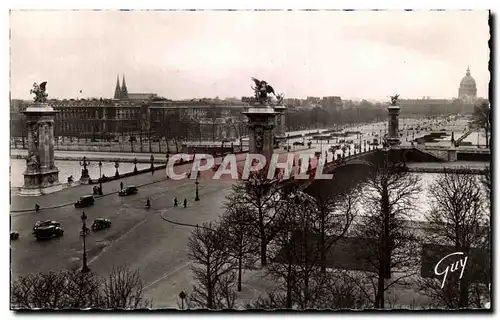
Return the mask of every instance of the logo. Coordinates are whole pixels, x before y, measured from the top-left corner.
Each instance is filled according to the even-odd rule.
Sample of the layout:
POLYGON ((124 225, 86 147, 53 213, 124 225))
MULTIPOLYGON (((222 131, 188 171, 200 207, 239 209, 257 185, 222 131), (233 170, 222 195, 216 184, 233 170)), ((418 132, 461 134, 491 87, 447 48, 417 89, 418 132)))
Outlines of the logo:
POLYGON ((434 269, 434 273, 439 276, 444 275, 443 280, 441 286, 441 288, 443 288, 447 278, 449 272, 453 273, 459 270, 459 266, 461 268, 460 275, 459 279, 461 279, 463 275, 468 258, 466 255, 463 260, 461 257, 458 261, 457 261, 449 265, 444 269, 442 268, 441 263, 447 258, 456 255, 464 255, 464 253, 462 252, 457 252, 449 254, 440 260, 436 265, 434 269), (437 271, 440 270, 442 271, 437 271))
POLYGON ((251 172, 258 172, 262 170, 267 170, 266 175, 268 179, 277 178, 281 180, 292 179, 332 179, 334 175, 322 173, 326 162, 323 154, 316 155, 304 153, 298 155, 298 164, 295 160, 295 155, 287 154, 285 162, 278 162, 279 154, 273 154, 271 158, 267 160, 264 155, 258 154, 247 154, 245 158, 238 161, 235 154, 229 154, 222 158, 221 163, 216 164, 214 159, 211 155, 205 154, 197 154, 193 155, 183 154, 177 154, 170 157, 166 167, 166 171, 168 178, 175 180, 180 180, 186 178, 195 179, 199 176, 199 172, 211 170, 215 172, 212 179, 217 180, 221 179, 221 175, 228 175, 237 181, 239 177, 238 169, 242 169, 242 179, 248 179, 251 172), (192 161, 190 173, 186 172, 180 173, 175 173, 174 168, 175 164, 183 161, 192 161), (311 159, 316 164, 313 168, 311 159), (238 167, 238 162, 242 165, 238 167))

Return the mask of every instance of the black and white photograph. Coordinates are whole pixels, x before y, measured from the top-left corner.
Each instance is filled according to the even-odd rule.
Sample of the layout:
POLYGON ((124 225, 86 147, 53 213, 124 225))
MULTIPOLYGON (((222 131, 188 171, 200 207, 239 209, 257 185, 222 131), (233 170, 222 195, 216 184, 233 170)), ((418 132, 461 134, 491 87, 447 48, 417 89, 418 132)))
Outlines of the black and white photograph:
POLYGON ((492 131, 491 10, 69 10, 11 9, 9 15, 9 84, 10 312, 30 310, 165 310, 179 312, 221 310, 366 311, 492 311, 492 131))

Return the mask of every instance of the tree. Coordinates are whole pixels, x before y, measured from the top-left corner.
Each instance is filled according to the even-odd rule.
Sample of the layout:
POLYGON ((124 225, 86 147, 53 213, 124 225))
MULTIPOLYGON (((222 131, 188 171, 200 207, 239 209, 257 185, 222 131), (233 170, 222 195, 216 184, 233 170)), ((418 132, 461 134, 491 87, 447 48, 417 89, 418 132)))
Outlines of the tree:
POLYGON ((315 266, 315 262, 319 261, 319 252, 314 243, 312 228, 314 213, 314 198, 306 194, 299 191, 294 191, 279 200, 280 204, 278 212, 279 216, 279 221, 282 226, 275 235, 274 241, 272 262, 267 267, 269 275, 270 274, 284 285, 286 294, 285 299, 285 308, 291 309, 293 306, 293 302, 299 300, 301 302, 302 307, 307 306, 311 296, 309 289, 310 288, 311 276, 314 272, 315 266), (303 299, 297 298, 293 299, 295 295, 302 295, 303 292, 303 299))
MULTIPOLYGON (((465 256, 470 256, 473 252, 474 248, 489 249, 489 217, 485 209, 484 196, 479 177, 465 168, 458 172, 444 172, 429 189, 431 200, 431 209, 426 215, 426 219, 433 233, 426 239, 432 243, 451 247, 454 252, 463 252, 465 256)), ((455 274, 449 275, 444 287, 441 289, 441 281, 437 279, 423 279, 420 284, 421 291, 426 295, 432 298, 436 306, 444 306, 452 308, 482 307, 479 295, 485 295, 488 291, 488 286, 491 281, 488 268, 489 264, 489 250, 485 250, 487 259, 484 263, 486 270, 483 284, 473 280, 474 272, 465 271, 461 279, 455 274)), ((469 269, 475 269, 472 265, 469 269)))
POLYGON ((484 129, 486 137, 486 147, 489 148, 489 133, 491 126, 491 110, 489 101, 483 99, 478 102, 474 107, 473 117, 477 126, 480 128, 484 129))
POLYGON ((236 260, 238 272, 237 286, 237 290, 239 293, 242 289, 242 271, 244 267, 251 267, 255 261, 253 254, 257 251, 257 249, 246 227, 245 221, 246 222, 249 214, 245 207, 228 207, 225 213, 221 218, 221 228, 225 230, 230 240, 227 244, 229 248, 229 254, 236 260))
MULTIPOLYGON (((326 267, 327 253, 336 242, 346 234, 358 210, 356 205, 358 200, 359 192, 356 188, 349 186, 340 190, 336 190, 330 185, 326 185, 331 181, 323 180, 318 180, 314 189, 309 191, 315 199, 318 226, 316 231, 319 235, 319 239, 320 261, 322 272, 326 274, 326 267)), ((336 180, 336 186, 340 184, 336 180)))
POLYGON ((235 263, 230 254, 229 246, 226 244, 231 240, 219 224, 213 223, 205 223, 201 227, 197 227, 191 234, 188 245, 190 261, 192 261, 191 270, 198 284, 193 287, 193 291, 190 296, 190 300, 193 306, 202 308, 215 309, 232 308, 236 297, 232 285, 235 279, 235 263))
POLYGON ((143 286, 137 271, 132 271, 126 267, 116 267, 106 277, 100 278, 94 272, 82 273, 78 270, 41 273, 22 276, 11 283, 11 308, 16 309, 84 309, 88 308, 105 309, 129 309, 146 308, 150 306, 150 301, 144 299, 142 290, 143 286))
POLYGON ((123 266, 119 266, 112 269, 108 275, 101 280, 102 291, 101 296, 101 303, 105 309, 135 309, 147 307, 149 302, 143 298, 143 285, 138 271, 132 271, 123 266))
POLYGON ((406 280, 416 273, 417 258, 418 254, 415 249, 417 240, 412 228, 408 226, 412 219, 417 195, 421 192, 419 176, 407 173, 402 164, 389 159, 387 154, 382 153, 381 164, 376 166, 374 171, 369 176, 365 184, 364 197, 362 201, 365 216, 356 223, 354 232, 360 237, 368 240, 368 247, 358 248, 369 264, 373 267, 374 273, 369 272, 366 280, 370 281, 373 287, 374 295, 373 303, 375 308, 384 308, 384 292, 396 284, 407 285, 406 280), (391 279, 392 270, 396 270, 397 276, 391 279))
POLYGON ((243 223, 248 229, 254 239, 258 241, 260 245, 260 258, 261 266, 267 265, 267 247, 274 237, 280 227, 279 221, 277 221, 278 211, 275 207, 276 201, 280 194, 281 190, 280 186, 276 180, 267 179, 267 171, 265 168, 257 172, 252 172, 247 180, 242 180, 232 186, 232 191, 227 200, 226 207, 238 208, 247 212, 247 219, 243 223))

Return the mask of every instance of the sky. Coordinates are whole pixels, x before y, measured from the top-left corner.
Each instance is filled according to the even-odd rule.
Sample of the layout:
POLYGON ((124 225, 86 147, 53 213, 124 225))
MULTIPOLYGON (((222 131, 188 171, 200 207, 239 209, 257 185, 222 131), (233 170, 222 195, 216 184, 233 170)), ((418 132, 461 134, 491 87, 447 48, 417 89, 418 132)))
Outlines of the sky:
POLYGON ((170 99, 183 99, 209 97, 237 97, 253 95, 251 77, 265 80, 287 98, 314 96, 340 96, 344 99, 383 100, 394 94, 400 94, 401 98, 452 98, 458 96, 458 86, 469 65, 477 84, 478 96, 487 98, 490 75, 488 69, 490 36, 487 11, 191 11, 11 11, 10 18, 11 98, 29 99, 33 82, 47 81, 48 98, 113 98, 117 74, 125 76, 129 93, 151 92, 170 99))

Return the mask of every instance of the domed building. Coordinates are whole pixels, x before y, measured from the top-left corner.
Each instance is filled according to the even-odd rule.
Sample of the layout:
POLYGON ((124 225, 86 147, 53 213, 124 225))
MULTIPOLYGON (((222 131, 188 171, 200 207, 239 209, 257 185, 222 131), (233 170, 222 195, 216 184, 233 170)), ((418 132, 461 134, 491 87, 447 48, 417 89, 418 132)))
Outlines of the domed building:
POLYGON ((475 79, 471 76, 469 67, 468 66, 465 77, 463 77, 460 83, 458 97, 461 100, 468 103, 473 103, 476 99, 477 101, 477 89, 475 79))

